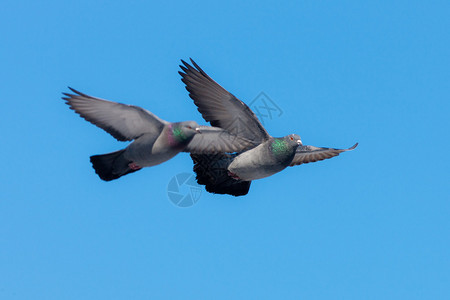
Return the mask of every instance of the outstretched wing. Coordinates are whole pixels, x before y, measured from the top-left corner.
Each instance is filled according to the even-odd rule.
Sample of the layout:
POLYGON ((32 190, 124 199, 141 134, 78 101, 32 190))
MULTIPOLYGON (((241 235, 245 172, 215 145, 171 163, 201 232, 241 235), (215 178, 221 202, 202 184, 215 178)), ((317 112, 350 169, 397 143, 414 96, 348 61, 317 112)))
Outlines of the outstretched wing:
POLYGON ((241 152, 251 148, 255 146, 254 142, 251 141, 241 136, 237 136, 229 133, 225 130, 217 127, 203 126, 199 126, 200 131, 201 133, 194 135, 194 137, 185 149, 184 152, 188 152, 196 154, 211 153, 224 153, 241 152))
POLYGON ((66 97, 62 97, 70 107, 73 110, 86 120, 103 129, 119 141, 129 141, 134 139, 145 133, 159 134, 164 126, 167 122, 159 118, 150 112, 137 106, 127 105, 97 98, 87 95, 69 87, 75 94, 63 93, 66 97))
POLYGON ((186 85, 186 89, 190 92, 189 96, 193 99, 195 104, 205 120, 211 123, 212 126, 223 128, 232 134, 245 137, 247 139, 260 143, 266 140, 270 137, 256 116, 246 104, 227 91, 212 79, 191 59, 192 66, 181 59, 183 65, 179 65, 183 72, 178 72, 182 76, 182 80, 186 85))
POLYGON ((337 156, 341 153, 347 151, 353 150, 357 147, 358 143, 347 149, 341 149, 329 148, 310 146, 299 146, 296 151, 294 158, 290 165, 293 166, 307 163, 314 162, 327 159, 337 156))

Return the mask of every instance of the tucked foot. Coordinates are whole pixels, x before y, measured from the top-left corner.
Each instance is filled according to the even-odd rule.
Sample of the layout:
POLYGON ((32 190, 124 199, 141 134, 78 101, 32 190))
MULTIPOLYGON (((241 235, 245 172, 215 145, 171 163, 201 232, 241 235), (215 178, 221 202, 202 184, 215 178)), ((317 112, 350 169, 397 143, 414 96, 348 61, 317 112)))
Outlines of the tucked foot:
POLYGON ((234 179, 236 180, 240 180, 240 178, 235 174, 229 171, 227 171, 228 176, 229 176, 234 179))
POLYGON ((128 167, 133 170, 136 171, 136 170, 140 170, 142 167, 139 166, 133 162, 132 162, 128 164, 128 167))

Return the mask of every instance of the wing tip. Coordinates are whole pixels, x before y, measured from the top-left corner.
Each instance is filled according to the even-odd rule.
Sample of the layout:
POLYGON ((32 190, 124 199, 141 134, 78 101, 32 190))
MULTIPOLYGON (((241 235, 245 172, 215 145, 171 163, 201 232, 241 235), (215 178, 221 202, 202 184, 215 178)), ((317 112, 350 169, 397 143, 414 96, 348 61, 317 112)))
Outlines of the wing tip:
POLYGON ((357 141, 353 146, 345 150, 349 151, 354 150, 359 144, 357 141))
POLYGON ((180 60, 182 64, 183 65, 179 65, 179 68, 180 66, 182 70, 186 72, 186 69, 190 69, 188 68, 191 67, 185 60, 181 59, 180 60))
POLYGON ((206 77, 209 77, 203 70, 193 59, 194 58, 189 57, 191 64, 182 59, 180 59, 180 60, 183 65, 179 65, 184 72, 189 73, 186 71, 188 70, 192 71, 192 70, 197 72, 201 74, 206 77), (186 69, 187 67, 187 70, 186 69))
POLYGON ((86 95, 73 88, 69 86, 66 87, 69 89, 71 89, 69 90, 75 94, 65 93, 67 92, 62 92, 62 93, 65 97, 62 97, 62 99, 67 100, 71 99, 72 98, 78 96, 90 97, 86 95), (66 97, 68 97, 69 99, 65 98, 66 97))
POLYGON ((75 89, 69 86, 67 87, 73 92, 77 94, 81 95, 81 93, 75 89))

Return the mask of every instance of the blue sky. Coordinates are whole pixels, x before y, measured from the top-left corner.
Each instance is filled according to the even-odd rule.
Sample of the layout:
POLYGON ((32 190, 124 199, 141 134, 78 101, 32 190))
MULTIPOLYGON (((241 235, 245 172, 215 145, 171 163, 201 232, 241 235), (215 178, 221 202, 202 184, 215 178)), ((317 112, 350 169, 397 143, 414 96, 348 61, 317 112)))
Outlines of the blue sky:
POLYGON ((298 1, 287 3, 263 1, 244 2, 176 1, 169 3, 145 1, 3 1, 0 16, 0 83, 3 170, 0 174, 0 299, 446 299, 450 282, 449 124, 450 74, 449 1, 298 1), (248 196, 238 198, 208 194, 203 190, 197 203, 189 208, 178 208, 168 200, 167 185, 179 173, 192 173, 192 162, 186 153, 167 162, 111 182, 100 181, 89 164, 89 156, 114 151, 126 146, 71 112, 59 97, 70 86, 94 96, 144 107, 168 121, 195 120, 205 125, 177 75, 179 60, 193 57, 213 78, 247 104, 264 91, 284 113, 265 122, 266 129, 274 136, 298 133, 306 145, 348 147, 359 141, 357 150, 326 161, 289 168, 269 178, 253 182, 248 196))

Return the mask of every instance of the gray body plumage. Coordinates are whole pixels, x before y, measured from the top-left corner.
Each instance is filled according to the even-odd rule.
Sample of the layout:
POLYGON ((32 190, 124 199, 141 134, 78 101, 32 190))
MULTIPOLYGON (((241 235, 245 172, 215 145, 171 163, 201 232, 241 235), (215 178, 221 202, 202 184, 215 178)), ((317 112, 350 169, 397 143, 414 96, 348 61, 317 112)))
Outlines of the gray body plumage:
POLYGON ((337 156, 342 152, 354 149, 357 145, 347 149, 339 149, 310 146, 303 146, 299 136, 294 134, 280 138, 274 138, 269 135, 256 116, 246 104, 224 89, 210 77, 191 59, 192 66, 182 60, 181 70, 182 82, 186 84, 187 91, 205 120, 216 126, 224 129, 231 133, 253 142, 254 148, 232 155, 208 155, 190 154, 193 161, 198 183, 206 185, 206 190, 213 193, 228 194, 238 196, 247 194, 249 189, 251 180, 259 179, 270 176, 290 166, 317 161, 337 156), (286 147, 280 146, 279 142, 287 142, 286 147))
POLYGON ((246 181, 249 181, 268 177, 281 171, 287 167, 291 162, 299 145, 300 137, 294 135, 283 138, 271 138, 255 147, 236 156, 227 169, 233 177, 246 181), (275 145, 284 145, 278 151, 274 151, 274 147, 278 147, 275 145), (288 137, 293 137, 292 142, 288 137))
POLYGON ((165 121, 148 111, 136 106, 122 104, 89 96, 70 88, 74 94, 65 93, 63 98, 69 106, 83 118, 104 130, 120 141, 133 141, 125 149, 102 155, 95 155, 90 158, 96 173, 104 180, 109 181, 143 168, 158 165, 170 159, 182 151, 194 153, 217 153, 243 151, 251 146, 251 142, 242 137, 238 137, 229 133, 222 129, 205 126, 200 126, 194 121, 189 121, 172 123, 165 121))
MULTIPOLYGON (((168 142, 167 137, 169 133, 168 127, 164 126, 160 133, 156 136, 152 134, 145 134, 133 141, 126 149, 124 156, 126 159, 132 161, 141 167, 148 167, 160 164, 172 158, 180 152, 179 147, 172 147, 168 142)), ((192 140, 193 134, 191 138, 192 140)))

